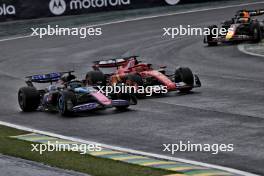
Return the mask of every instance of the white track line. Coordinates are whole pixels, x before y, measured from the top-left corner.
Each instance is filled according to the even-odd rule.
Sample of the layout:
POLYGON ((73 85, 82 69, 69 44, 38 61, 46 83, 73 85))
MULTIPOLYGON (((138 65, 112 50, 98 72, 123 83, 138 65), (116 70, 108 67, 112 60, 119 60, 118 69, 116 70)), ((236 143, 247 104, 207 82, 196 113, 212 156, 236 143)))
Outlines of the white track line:
POLYGON ((13 40, 22 39, 26 38, 33 37, 32 35, 27 35, 25 36, 11 37, 3 39, 0 39, 0 42, 9 41, 13 40))
POLYGON ((246 50, 245 47, 246 44, 240 44, 242 45, 238 45, 238 50, 246 54, 259 57, 264 57, 264 55, 259 54, 251 52, 246 50))
POLYGON ((134 150, 132 149, 115 146, 99 143, 92 141, 85 140, 77 138, 66 136, 49 132, 45 131, 38 130, 23 126, 10 123, 6 122, 0 121, 0 125, 2 125, 21 130, 45 135, 58 138, 72 141, 87 144, 99 144, 104 148, 108 148, 108 149, 120 151, 137 155, 141 155, 151 157, 167 160, 186 163, 194 165, 196 165, 211 168, 220 170, 235 174, 241 175, 244 176, 261 176, 254 174, 250 173, 231 168, 209 164, 201 162, 189 160, 178 158, 165 156, 163 155, 145 152, 134 150))
MULTIPOLYGON (((123 20, 121 20, 110 22, 97 24, 85 26, 82 26, 87 28, 90 27, 95 27, 104 26, 108 25, 121 23, 130 22, 136 21, 149 19, 163 17, 168 16, 179 15, 184 14, 201 12, 206 11, 217 10, 230 8, 237 7, 245 6, 249 5, 264 4, 264 2, 254 2, 250 3, 247 3, 232 5, 223 6, 211 8, 207 8, 195 10, 191 10, 182 12, 178 12, 162 14, 158 15, 147 16, 135 18, 123 20)), ((26 38, 33 37, 35 36, 29 35, 25 35, 27 36, 12 37, 10 38, 0 39, 0 42, 2 42, 14 40, 26 38)))

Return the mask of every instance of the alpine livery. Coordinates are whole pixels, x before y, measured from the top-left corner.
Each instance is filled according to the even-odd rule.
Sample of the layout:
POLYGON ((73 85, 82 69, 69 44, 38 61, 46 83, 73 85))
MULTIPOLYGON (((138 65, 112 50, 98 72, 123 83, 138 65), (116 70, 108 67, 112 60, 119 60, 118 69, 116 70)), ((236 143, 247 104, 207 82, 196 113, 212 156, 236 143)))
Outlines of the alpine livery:
POLYGON ((65 116, 69 116, 74 114, 74 113, 86 111, 98 110, 115 107, 120 110, 125 110, 131 105, 137 104, 137 100, 133 95, 125 94, 111 95, 111 97, 106 96, 96 89, 91 86, 85 86, 84 81, 80 81, 72 74, 73 70, 68 72, 60 72, 29 76, 26 82, 27 86, 19 89, 18 94, 18 101, 21 109, 26 112, 34 111, 38 110, 47 111, 58 111, 61 115, 65 116), (50 85, 44 89, 37 89, 32 83, 50 83, 50 85))

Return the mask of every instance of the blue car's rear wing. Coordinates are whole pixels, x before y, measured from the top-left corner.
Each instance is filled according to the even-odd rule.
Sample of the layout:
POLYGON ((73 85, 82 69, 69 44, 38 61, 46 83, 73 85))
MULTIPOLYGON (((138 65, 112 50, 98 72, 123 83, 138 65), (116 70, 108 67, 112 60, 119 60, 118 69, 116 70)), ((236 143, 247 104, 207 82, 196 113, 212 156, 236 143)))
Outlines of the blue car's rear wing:
POLYGON ((28 78, 28 81, 36 83, 48 83, 57 82, 59 79, 60 81, 60 79, 62 75, 67 73, 70 74, 74 72, 75 71, 69 71, 65 72, 57 72, 45 74, 42 74, 29 76, 25 77, 28 78))

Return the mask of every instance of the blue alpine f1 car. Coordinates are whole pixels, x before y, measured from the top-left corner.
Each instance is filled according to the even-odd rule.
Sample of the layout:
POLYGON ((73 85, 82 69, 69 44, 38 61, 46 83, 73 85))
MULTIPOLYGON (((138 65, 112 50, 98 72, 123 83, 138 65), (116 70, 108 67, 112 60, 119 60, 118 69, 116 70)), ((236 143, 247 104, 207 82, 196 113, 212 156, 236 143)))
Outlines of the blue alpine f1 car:
POLYGON ((91 86, 86 86, 85 81, 77 80, 75 75, 73 75, 73 70, 68 72, 60 72, 44 74, 38 75, 28 76, 26 82, 27 86, 19 89, 18 94, 18 102, 21 109, 25 112, 29 112, 38 110, 47 111, 58 111, 61 115, 66 116, 72 115, 77 112, 89 111, 94 110, 98 110, 115 107, 120 110, 125 110, 131 105, 137 105, 137 100, 134 95, 126 94, 112 94, 109 98, 95 88, 91 86), (48 83, 51 84, 43 89, 37 89, 33 83, 48 83))

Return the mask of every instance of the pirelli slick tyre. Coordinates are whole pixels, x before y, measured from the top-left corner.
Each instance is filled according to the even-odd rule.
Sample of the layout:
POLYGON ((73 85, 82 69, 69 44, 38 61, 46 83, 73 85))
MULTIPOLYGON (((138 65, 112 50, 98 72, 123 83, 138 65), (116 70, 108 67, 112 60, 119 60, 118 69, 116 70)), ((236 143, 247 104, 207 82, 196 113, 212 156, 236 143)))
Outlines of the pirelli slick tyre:
MULTIPOLYGON (((131 101, 131 98, 129 94, 120 94, 118 95, 117 95, 116 99, 120 99, 125 100, 129 102, 131 101)), ((124 106, 120 106, 114 107, 118 110, 123 111, 127 110, 130 105, 125 105, 124 106)))
POLYGON ((192 90, 194 83, 194 76, 190 68, 186 67, 181 67, 177 69, 176 68, 175 75, 175 83, 183 82, 189 86, 191 87, 189 87, 184 89, 180 89, 180 92, 188 92, 192 90))
POLYGON ((23 87, 19 89, 18 94, 18 101, 19 105, 22 110, 22 111, 27 112, 36 111, 40 104, 40 95, 38 90, 34 87, 29 87, 29 86, 27 87, 23 87))
POLYGON ((58 100, 58 110, 62 117, 63 116, 67 116, 65 117, 72 116, 74 112, 73 112, 72 108, 76 105, 77 99, 76 101, 76 97, 74 93, 70 91, 65 91, 61 92, 59 97, 58 100))
MULTIPOLYGON (((125 79, 125 84, 128 86, 134 86, 136 87, 140 86, 144 86, 142 85, 144 84, 142 79, 140 75, 134 74, 129 74, 131 75, 127 75, 125 79)), ((144 98, 146 95, 143 93, 136 93, 137 98, 144 98)))
POLYGON ((140 75, 134 74, 130 74, 132 75, 127 75, 126 79, 126 83, 130 85, 141 86, 143 86, 143 81, 140 75))
POLYGON ((94 85, 105 86, 106 84, 106 76, 100 71, 90 71, 86 74, 86 78, 85 79, 87 84, 90 85, 94 85))
POLYGON ((208 46, 217 46, 218 44, 218 42, 216 41, 214 41, 214 39, 216 36, 217 35, 213 35, 213 31, 215 28, 219 28, 215 25, 211 25, 213 26, 209 26, 208 28, 210 32, 210 35, 205 36, 206 38, 206 39, 208 46))
POLYGON ((253 23, 251 29, 251 31, 253 38, 252 42, 257 43, 261 42, 263 35, 262 37, 262 33, 259 23, 253 23))

